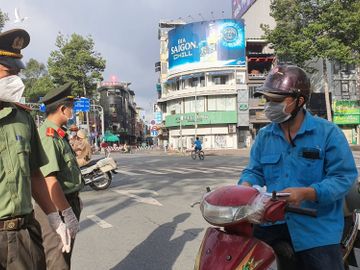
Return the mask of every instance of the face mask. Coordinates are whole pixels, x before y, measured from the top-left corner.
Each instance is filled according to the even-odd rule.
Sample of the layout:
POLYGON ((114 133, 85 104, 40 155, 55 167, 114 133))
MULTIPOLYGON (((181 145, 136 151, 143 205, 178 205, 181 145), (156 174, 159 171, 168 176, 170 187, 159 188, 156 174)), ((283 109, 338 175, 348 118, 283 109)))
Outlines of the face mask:
POLYGON ((12 75, 0 79, 0 99, 1 101, 10 102, 19 102, 21 98, 24 91, 25 87, 20 77, 16 75, 12 75))
POLYGON ((265 103, 264 109, 266 117, 271 121, 275 123, 282 123, 289 119, 291 117, 291 113, 289 113, 285 112, 287 106, 286 101, 280 102, 282 103, 269 101, 270 102, 265 103))

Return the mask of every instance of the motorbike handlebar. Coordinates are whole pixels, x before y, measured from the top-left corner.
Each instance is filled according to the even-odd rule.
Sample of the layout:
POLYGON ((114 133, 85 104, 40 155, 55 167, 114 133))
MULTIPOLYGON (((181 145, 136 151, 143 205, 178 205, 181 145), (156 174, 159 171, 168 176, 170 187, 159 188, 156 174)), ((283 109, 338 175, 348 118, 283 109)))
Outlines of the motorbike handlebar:
POLYGON ((287 205, 285 209, 285 211, 299 214, 304 215, 310 216, 313 217, 317 217, 317 210, 308 208, 299 207, 287 205))

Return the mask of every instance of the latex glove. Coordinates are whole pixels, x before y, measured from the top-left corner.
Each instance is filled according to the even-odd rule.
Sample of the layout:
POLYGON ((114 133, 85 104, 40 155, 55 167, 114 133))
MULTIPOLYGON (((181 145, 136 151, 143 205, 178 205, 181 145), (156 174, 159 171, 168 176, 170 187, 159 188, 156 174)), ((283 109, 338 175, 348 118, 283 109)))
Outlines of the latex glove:
POLYGON ((60 216, 58 212, 53 212, 47 215, 50 225, 56 232, 61 238, 62 244, 62 252, 65 253, 63 252, 69 253, 71 249, 71 239, 70 232, 66 225, 62 221, 60 216))
POLYGON ((80 228, 78 219, 76 217, 71 207, 68 208, 62 211, 62 215, 64 218, 65 223, 70 232, 71 238, 73 238, 74 239, 76 235, 80 228))

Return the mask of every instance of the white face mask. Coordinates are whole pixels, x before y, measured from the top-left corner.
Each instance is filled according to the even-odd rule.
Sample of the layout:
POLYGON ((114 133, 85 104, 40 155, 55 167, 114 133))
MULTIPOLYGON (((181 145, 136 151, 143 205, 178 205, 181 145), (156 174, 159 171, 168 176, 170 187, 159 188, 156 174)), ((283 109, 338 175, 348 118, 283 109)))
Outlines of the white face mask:
POLYGON ((0 79, 0 99, 1 101, 10 102, 19 102, 21 98, 25 88, 25 86, 22 81, 20 77, 16 75, 12 75, 0 79))
POLYGON ((286 121, 291 117, 291 113, 286 112, 286 110, 287 106, 291 106, 295 100, 291 103, 287 105, 286 101, 281 102, 276 102, 270 101, 265 103, 264 109, 266 117, 271 121, 275 123, 282 123, 286 121))

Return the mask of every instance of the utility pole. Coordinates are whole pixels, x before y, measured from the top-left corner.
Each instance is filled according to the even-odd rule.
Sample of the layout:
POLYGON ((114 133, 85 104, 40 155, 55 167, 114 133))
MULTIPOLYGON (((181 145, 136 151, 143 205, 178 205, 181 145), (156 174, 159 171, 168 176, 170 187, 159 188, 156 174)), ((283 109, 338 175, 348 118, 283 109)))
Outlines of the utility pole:
POLYGON ((179 105, 180 103, 180 150, 182 154, 183 152, 183 145, 182 130, 182 121, 183 117, 182 112, 182 102, 181 99, 179 105))
POLYGON ((328 121, 332 121, 331 107, 329 89, 328 78, 326 62, 326 59, 323 59, 323 76, 324 90, 326 109, 327 113, 327 117, 328 121))
POLYGON ((198 82, 200 79, 200 77, 198 78, 199 80, 196 81, 195 90, 195 118, 194 116, 195 124, 195 140, 197 136, 197 92, 198 82))
POLYGON ((94 109, 95 111, 97 107, 98 108, 100 109, 101 116, 102 128, 101 126, 102 130, 102 136, 104 139, 105 131, 104 115, 104 110, 102 106, 100 105, 96 105, 94 104, 90 106, 94 107, 94 109))

